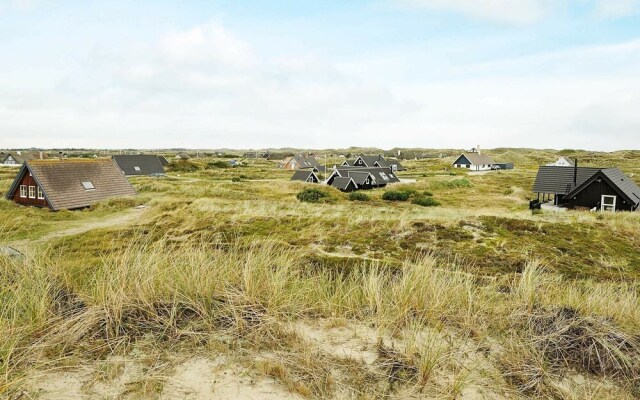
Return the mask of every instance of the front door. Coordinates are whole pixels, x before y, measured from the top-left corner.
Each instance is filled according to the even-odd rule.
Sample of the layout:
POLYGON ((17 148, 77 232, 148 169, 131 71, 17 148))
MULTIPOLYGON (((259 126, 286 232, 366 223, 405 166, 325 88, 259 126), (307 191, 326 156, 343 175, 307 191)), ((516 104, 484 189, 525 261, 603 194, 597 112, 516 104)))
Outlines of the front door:
POLYGON ((617 196, 611 195, 602 195, 601 198, 601 211, 610 211, 614 212, 616 209, 616 202, 617 196))

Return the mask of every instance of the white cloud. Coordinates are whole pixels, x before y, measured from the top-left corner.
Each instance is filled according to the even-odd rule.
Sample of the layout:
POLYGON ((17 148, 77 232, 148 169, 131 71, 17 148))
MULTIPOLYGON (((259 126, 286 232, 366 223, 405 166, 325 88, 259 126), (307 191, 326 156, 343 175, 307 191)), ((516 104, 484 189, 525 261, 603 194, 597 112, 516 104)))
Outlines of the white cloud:
MULTIPOLYGON (((252 148, 273 147, 346 147, 351 146, 464 148, 480 143, 483 147, 522 146, 601 149, 640 148, 640 118, 636 115, 640 102, 640 78, 636 77, 640 64, 640 42, 634 41, 606 46, 590 46, 480 64, 463 65, 431 82, 416 77, 405 79, 385 52, 372 54, 371 58, 337 59, 308 52, 271 56, 270 51, 261 51, 220 24, 211 23, 165 34, 153 42, 92 52, 58 83, 24 88, 31 80, 28 74, 16 81, 0 74, 0 148, 25 146, 148 147, 252 148)), ((411 63, 418 68, 428 67, 430 60, 409 51, 403 58, 396 52, 398 65, 411 63)), ((33 73, 43 76, 43 69, 33 73)))
POLYGON ((408 6, 456 12, 472 17, 508 24, 520 25, 538 22, 559 12, 568 10, 572 6, 582 7, 586 5, 592 15, 603 18, 617 18, 631 15, 640 14, 640 0, 392 0, 408 6))
POLYGON ((236 37, 219 23, 212 22, 206 25, 198 26, 186 31, 175 31, 168 34, 161 40, 160 48, 164 55, 169 61, 177 64, 196 65, 208 65, 212 63, 233 67, 245 67, 253 63, 253 55, 248 45, 236 37))
POLYGON ((540 20, 551 13, 559 1, 547 0, 396 0, 406 5, 458 12, 474 17, 491 20, 503 23, 514 24, 529 24, 540 20))
POLYGON ((613 18, 626 16, 640 13, 640 0, 599 0, 595 8, 596 15, 607 18, 613 18))
POLYGON ((9 11, 30 11, 40 4, 43 0, 0 0, 0 12, 9 11))

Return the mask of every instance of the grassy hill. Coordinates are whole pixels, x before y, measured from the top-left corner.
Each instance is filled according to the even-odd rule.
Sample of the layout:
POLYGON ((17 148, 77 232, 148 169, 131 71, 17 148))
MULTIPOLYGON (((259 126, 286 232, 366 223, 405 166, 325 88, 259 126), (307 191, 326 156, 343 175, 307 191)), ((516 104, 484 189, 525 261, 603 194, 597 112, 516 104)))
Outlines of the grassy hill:
MULTIPOLYGON (((640 239, 639 213, 530 212, 527 205, 537 165, 553 161, 559 154, 580 159, 580 165, 616 166, 639 180, 640 151, 601 153, 569 150, 495 149, 485 151, 497 161, 516 162, 516 170, 474 174, 449 168, 458 151, 444 151, 445 157, 407 160, 400 176, 417 182, 367 192, 369 201, 355 201, 331 188, 288 181, 292 173, 278 169, 276 161, 246 160, 240 168, 222 168, 224 159, 202 158, 171 165, 167 178, 132 178, 139 195, 134 199, 114 199, 80 211, 51 212, 0 201, 0 246, 16 247, 24 257, 0 256, 0 393, 9 397, 58 398, 327 398, 369 399, 380 398, 561 398, 632 399, 640 394, 640 239), (385 191, 411 191, 412 198, 431 197, 441 205, 432 207, 382 200, 385 191), (308 187, 320 188, 328 195, 319 203, 298 202, 296 194, 308 187)), ((8 189, 15 169, 1 168, 0 193, 8 189)), ((329 166, 342 161, 338 157, 328 159, 329 166)))

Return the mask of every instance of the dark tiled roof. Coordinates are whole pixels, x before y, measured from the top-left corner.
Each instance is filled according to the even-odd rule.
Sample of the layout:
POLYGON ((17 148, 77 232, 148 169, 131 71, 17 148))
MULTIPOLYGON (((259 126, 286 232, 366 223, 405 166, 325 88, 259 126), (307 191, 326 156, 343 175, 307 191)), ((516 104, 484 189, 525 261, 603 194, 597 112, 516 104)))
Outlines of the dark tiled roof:
POLYGON ((333 187, 342 190, 346 190, 348 189, 350 184, 353 184, 353 179, 349 177, 335 177, 331 185, 333 187))
MULTIPOLYGON (((606 169, 598 170, 590 177, 573 189, 568 195, 570 197, 575 195, 591 184, 596 179, 601 176, 610 181, 611 184, 632 204, 638 204, 640 201, 640 187, 638 187, 634 181, 617 168, 608 168, 606 169)), ((563 169, 567 167, 559 167, 563 169)))
POLYGON ((295 171, 294 175, 292 176, 291 181, 300 181, 307 182, 310 176, 315 176, 315 182, 319 181, 317 177, 313 171, 308 169, 304 169, 306 170, 299 170, 295 171))
POLYGON ((353 178, 354 182, 359 186, 364 184, 371 174, 369 172, 361 171, 348 171, 347 176, 353 178))
POLYGON ((348 166, 357 166, 356 162, 359 157, 366 165, 366 167, 377 167, 390 168, 394 165, 396 166, 396 170, 400 171, 404 171, 405 169, 398 160, 387 160, 384 156, 380 155, 361 155, 355 159, 349 160, 345 160, 348 166))
POLYGON ((162 156, 158 156, 159 159, 162 165, 162 166, 166 166, 170 164, 168 160, 167 161, 166 157, 162 156))
POLYGON ((610 168, 602 170, 602 173, 614 183, 620 190, 623 193, 634 203, 632 204, 638 204, 640 201, 640 187, 630 178, 617 168, 610 168))
POLYGON ((367 167, 374 167, 375 162, 383 160, 382 156, 376 155, 362 155, 358 157, 363 160, 367 167))
POLYGON ((127 196, 136 194, 135 190, 115 163, 111 160, 33 160, 27 162, 16 179, 9 195, 15 191, 24 168, 28 168, 36 181, 43 190, 46 198, 53 210, 82 208, 111 197, 127 196), (94 188, 93 190, 85 190, 82 182, 91 182, 94 188))
POLYGON ((318 162, 313 155, 305 156, 301 154, 297 154, 293 156, 293 157, 301 168, 308 168, 319 167, 321 166, 318 162))
POLYGON ((577 182, 574 186, 574 168, 555 166, 540 166, 533 187, 533 192, 540 193, 567 194, 572 191, 574 187, 582 184, 600 170, 599 168, 581 167, 577 167, 577 182))
POLYGON ((371 168, 353 167, 339 167, 335 170, 337 170, 339 175, 344 177, 349 176, 349 173, 358 172, 367 172, 371 174, 374 178, 377 185, 393 183, 401 182, 393 172, 392 172, 390 168, 385 168, 375 167, 371 168))
POLYGON ((159 157, 154 155, 115 155, 113 158, 124 174, 128 176, 145 175, 160 174, 164 174, 165 172, 159 157))
MULTIPOLYGON (((17 164, 23 164, 26 160, 40 159, 40 153, 35 153, 21 152, 21 154, 14 153, 8 152, 10 153, 2 153, 2 156, 0 156, 0 163, 4 163, 9 156, 10 156, 15 160, 17 164)), ((45 152, 41 155, 46 159, 48 156, 45 152)))

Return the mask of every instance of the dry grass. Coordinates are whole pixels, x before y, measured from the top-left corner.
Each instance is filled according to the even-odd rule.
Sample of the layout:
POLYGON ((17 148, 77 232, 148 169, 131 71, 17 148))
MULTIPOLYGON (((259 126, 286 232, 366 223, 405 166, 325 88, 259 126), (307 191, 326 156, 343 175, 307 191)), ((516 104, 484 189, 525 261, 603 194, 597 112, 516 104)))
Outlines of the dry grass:
MULTIPOLYGON (((138 178, 135 182, 150 210, 131 226, 90 231, 81 235, 53 239, 30 248, 23 260, 0 255, 0 393, 12 395, 25 388, 26 377, 95 362, 91 380, 108 383, 121 373, 122 366, 106 362, 114 356, 126 359, 140 353, 149 355, 145 371, 128 389, 141 397, 158 397, 175 367, 163 354, 179 351, 185 353, 226 354, 259 376, 271 378, 289 391, 310 398, 474 398, 632 398, 638 394, 640 313, 637 261, 639 215, 575 213, 533 215, 527 211, 524 189, 533 171, 468 177, 471 187, 441 183, 460 178, 435 170, 431 161, 410 162, 430 176, 414 185, 419 191, 437 187, 435 195, 445 205, 428 209, 407 204, 391 204, 380 199, 381 191, 370 191, 372 200, 365 205, 352 202, 336 191, 334 205, 297 203, 295 196, 303 184, 253 181, 271 174, 264 161, 242 170, 202 170, 167 179, 138 178), (342 338, 355 346, 346 354, 328 351, 337 344, 327 339, 319 345, 290 327, 296 320, 318 325, 318 330, 346 330, 355 324, 371 330, 368 338, 342 338), (464 199, 478 200, 495 195, 496 203, 463 207, 464 199), (242 173, 252 177, 234 184, 229 179, 242 173), (185 186, 194 187, 190 199, 184 196, 185 186), (374 354, 375 363, 357 354, 374 354), (191 181, 212 183, 193 186, 191 181)), ((119 213, 125 205, 115 200, 78 213, 51 213, 0 203, 0 218, 0 239, 33 239, 68 225, 119 213), (21 226, 32 220, 33 233, 21 226)))

